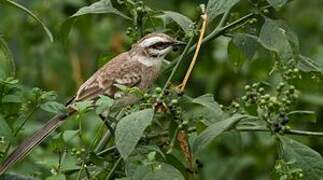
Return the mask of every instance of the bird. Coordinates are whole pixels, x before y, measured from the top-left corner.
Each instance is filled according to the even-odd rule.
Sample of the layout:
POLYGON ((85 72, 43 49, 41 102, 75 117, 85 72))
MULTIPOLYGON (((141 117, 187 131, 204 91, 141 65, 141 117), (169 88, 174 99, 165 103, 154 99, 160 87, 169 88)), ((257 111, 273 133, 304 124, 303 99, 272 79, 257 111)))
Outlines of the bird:
POLYGON ((136 87, 142 90, 147 90, 157 78, 159 74, 161 65, 166 55, 180 46, 186 43, 179 41, 172 37, 164 33, 151 33, 143 37, 133 44, 130 50, 122 53, 113 58, 104 65, 98 70, 87 80, 80 86, 75 95, 66 105, 67 113, 63 114, 58 114, 51 119, 31 136, 22 142, 3 162, 0 166, 0 175, 4 174, 8 169, 18 161, 24 158, 36 146, 42 142, 53 132, 64 123, 66 119, 76 111, 73 105, 77 102, 86 100, 95 101, 102 95, 106 95, 115 100, 114 107, 121 107, 135 103, 138 99, 131 95, 123 95, 117 85, 121 85, 129 87, 136 87))

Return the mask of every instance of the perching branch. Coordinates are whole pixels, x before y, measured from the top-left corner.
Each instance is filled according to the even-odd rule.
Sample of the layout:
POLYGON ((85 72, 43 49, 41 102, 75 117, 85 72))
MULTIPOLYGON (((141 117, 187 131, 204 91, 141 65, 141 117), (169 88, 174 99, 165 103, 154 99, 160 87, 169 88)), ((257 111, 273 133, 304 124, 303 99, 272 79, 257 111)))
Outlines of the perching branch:
MULTIPOLYGON (((229 31, 233 28, 240 24, 245 22, 254 17, 257 15, 257 12, 252 12, 230 23, 224 26, 223 27, 219 26, 220 24, 224 25, 226 20, 229 13, 229 11, 224 14, 222 18, 222 19, 219 24, 214 30, 203 39, 202 44, 202 45, 205 43, 215 39, 220 36, 225 34, 225 33, 229 31)), ((163 71, 167 71, 169 70, 177 64, 177 60, 178 62, 180 58, 177 58, 169 64, 169 66, 163 71)), ((187 55, 193 52, 197 45, 198 44, 196 44, 189 48, 187 55)), ((261 7, 260 10, 263 10, 271 8, 270 4, 265 6, 261 7)))
POLYGON ((185 88, 192 71, 197 59, 197 57, 199 53, 202 43, 203 38, 206 31, 207 24, 207 20, 208 18, 206 13, 205 13, 201 15, 202 21, 202 26, 200 32, 199 40, 198 40, 195 52, 190 65, 183 80, 183 81, 180 86, 180 91, 183 92, 185 88))

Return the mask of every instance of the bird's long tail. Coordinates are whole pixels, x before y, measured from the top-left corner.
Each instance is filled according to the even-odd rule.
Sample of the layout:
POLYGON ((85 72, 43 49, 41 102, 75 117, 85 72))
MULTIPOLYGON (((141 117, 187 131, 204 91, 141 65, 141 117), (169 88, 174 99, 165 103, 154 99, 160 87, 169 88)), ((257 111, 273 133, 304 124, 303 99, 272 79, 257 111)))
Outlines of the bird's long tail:
POLYGON ((42 142, 56 129, 60 126, 62 125, 65 120, 70 115, 57 115, 50 120, 41 128, 35 132, 32 136, 27 139, 14 150, 0 166, 0 176, 10 167, 18 161, 25 157, 33 148, 42 142))

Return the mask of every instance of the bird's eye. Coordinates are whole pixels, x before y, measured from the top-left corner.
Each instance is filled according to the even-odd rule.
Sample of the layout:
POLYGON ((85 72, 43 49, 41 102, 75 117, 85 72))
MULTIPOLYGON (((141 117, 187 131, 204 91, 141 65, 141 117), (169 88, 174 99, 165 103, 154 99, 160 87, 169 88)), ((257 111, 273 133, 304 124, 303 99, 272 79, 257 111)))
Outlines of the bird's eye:
POLYGON ((155 49, 161 50, 167 48, 169 45, 169 43, 165 42, 159 42, 154 44, 151 46, 151 47, 155 49))

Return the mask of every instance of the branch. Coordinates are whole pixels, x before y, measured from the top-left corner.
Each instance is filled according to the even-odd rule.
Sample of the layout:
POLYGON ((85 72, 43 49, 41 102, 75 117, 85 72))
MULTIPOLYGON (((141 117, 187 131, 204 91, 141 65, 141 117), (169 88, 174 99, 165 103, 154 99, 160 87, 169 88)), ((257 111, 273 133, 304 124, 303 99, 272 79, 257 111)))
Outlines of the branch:
POLYGON ((208 18, 206 13, 204 14, 202 14, 201 17, 203 21, 202 20, 202 25, 200 34, 199 39, 197 43, 195 52, 190 65, 189 68, 186 73, 180 88, 180 91, 183 92, 185 88, 192 71, 197 59, 198 53, 199 55, 200 48, 202 44, 202 41, 204 37, 204 35, 206 31, 207 24, 207 20, 208 18))
POLYGON ((179 66, 179 65, 182 61, 188 52, 191 45, 193 41, 195 36, 193 34, 192 36, 188 42, 184 50, 178 59, 175 66, 172 71, 165 84, 163 88, 162 93, 162 95, 165 90, 166 90, 175 74, 175 73, 177 70, 179 66))
MULTIPOLYGON (((301 130, 291 129, 289 130, 285 130, 284 134, 293 135, 304 136, 323 137, 323 132, 307 131, 301 130)), ((267 127, 261 126, 254 126, 252 127, 237 127, 227 130, 230 131, 234 130, 242 132, 271 132, 267 127)), ((148 139, 152 139, 164 136, 167 136, 169 132, 167 131, 161 132, 163 133, 147 136, 145 137, 148 139)), ((188 129, 188 133, 191 133, 196 131, 196 129, 195 127, 188 129)))
MULTIPOLYGON (((208 35, 203 39, 202 44, 203 44, 214 39, 215 39, 220 36, 223 35, 232 28, 233 28, 240 24, 245 22, 258 14, 257 12, 252 12, 248 14, 226 25, 227 26, 219 27, 219 26, 216 28, 208 35)), ((180 58, 177 58, 163 71, 167 71, 175 65, 179 59, 180 58)), ((195 44, 189 49, 187 55, 193 52, 197 45, 195 44)), ((271 8, 270 4, 265 6, 261 7, 260 10, 263 10, 271 8)), ((226 18, 229 13, 227 12, 228 14, 223 16, 220 22, 220 24, 222 20, 223 25, 224 23, 226 18)))
MULTIPOLYGON (((283 132, 283 134, 293 135, 304 136, 306 136, 323 137, 323 132, 306 131, 302 130, 290 129, 288 131, 288 129, 283 132)), ((260 132, 271 132, 268 128, 260 126, 257 126, 253 127, 237 127, 232 130, 242 131, 246 131, 251 132, 249 131, 260 132)))

